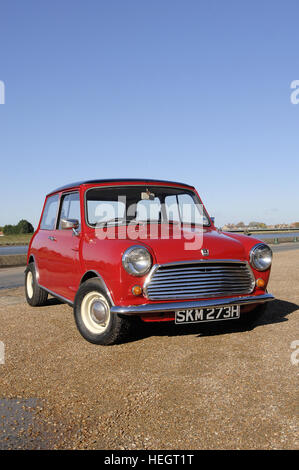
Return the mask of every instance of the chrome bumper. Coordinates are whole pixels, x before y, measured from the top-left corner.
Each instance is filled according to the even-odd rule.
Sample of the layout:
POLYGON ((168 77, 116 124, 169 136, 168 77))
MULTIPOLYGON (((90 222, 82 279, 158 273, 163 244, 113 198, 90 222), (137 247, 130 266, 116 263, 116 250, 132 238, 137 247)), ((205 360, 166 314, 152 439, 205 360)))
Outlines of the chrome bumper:
POLYGON ((125 315, 142 315, 158 313, 166 313, 173 312, 177 310, 194 309, 207 308, 220 307, 230 305, 246 305, 264 303, 275 299, 273 295, 267 293, 262 295, 255 296, 235 297, 220 299, 215 299, 192 301, 145 304, 134 306, 111 306, 111 312, 113 313, 125 315))

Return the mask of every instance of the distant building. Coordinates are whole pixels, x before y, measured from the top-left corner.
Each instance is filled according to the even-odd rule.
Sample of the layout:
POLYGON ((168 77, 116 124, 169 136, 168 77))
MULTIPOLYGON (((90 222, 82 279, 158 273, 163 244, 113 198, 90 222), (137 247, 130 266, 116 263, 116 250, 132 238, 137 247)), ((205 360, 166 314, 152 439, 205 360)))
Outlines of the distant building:
POLYGON ((296 223, 288 224, 284 223, 273 225, 269 225, 262 223, 258 223, 256 224, 252 223, 248 225, 233 224, 229 223, 225 224, 222 228, 223 231, 240 231, 249 232, 253 230, 255 231, 268 229, 269 230, 274 229, 272 230, 279 229, 281 230, 293 228, 299 228, 299 222, 294 222, 296 223))
POLYGON ((0 236, 4 236, 3 232, 1 230, 0 232, 0 236))

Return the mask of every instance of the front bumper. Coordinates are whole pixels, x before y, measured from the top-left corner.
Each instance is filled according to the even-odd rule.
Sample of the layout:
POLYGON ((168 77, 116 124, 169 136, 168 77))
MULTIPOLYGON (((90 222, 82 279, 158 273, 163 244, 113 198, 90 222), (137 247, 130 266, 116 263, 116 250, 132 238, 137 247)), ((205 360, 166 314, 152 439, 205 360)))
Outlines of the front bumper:
POLYGON ((241 297, 235 297, 220 299, 215 299, 192 301, 146 304, 130 306, 111 306, 111 312, 113 313, 125 315, 143 315, 159 313, 166 313, 173 312, 177 310, 208 308, 219 307, 230 305, 246 305, 264 303, 275 299, 272 294, 267 293, 262 295, 241 297))

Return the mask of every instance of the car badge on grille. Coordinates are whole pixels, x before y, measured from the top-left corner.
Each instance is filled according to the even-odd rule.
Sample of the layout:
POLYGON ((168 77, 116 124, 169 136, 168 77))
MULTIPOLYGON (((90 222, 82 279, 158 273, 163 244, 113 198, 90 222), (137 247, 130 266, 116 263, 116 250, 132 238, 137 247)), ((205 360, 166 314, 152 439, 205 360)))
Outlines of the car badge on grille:
POLYGON ((201 252, 203 256, 208 257, 209 255, 209 250, 207 249, 202 249, 201 252))

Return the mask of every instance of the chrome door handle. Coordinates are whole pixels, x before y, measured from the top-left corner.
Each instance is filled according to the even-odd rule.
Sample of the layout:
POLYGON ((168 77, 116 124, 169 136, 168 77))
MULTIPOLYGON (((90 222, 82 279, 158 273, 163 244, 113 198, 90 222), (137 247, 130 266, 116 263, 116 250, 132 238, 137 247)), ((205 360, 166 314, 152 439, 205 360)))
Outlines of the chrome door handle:
POLYGON ((52 241, 56 241, 56 238, 53 236, 48 236, 48 239, 52 241))

